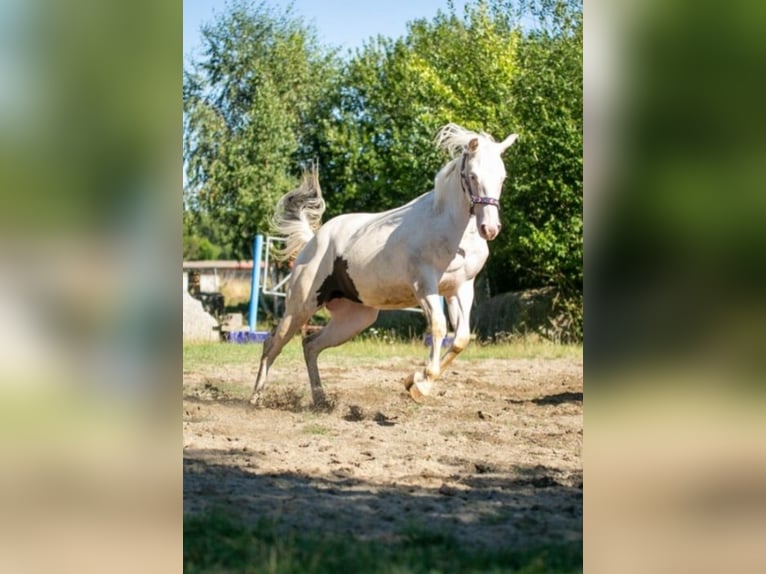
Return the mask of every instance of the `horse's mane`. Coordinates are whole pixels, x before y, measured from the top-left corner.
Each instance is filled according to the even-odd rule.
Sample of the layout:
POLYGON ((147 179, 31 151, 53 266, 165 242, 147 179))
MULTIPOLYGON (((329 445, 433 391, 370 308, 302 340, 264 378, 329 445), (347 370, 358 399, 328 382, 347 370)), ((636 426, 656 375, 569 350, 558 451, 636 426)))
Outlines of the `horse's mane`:
POLYGON ((448 123, 439 130, 434 140, 435 145, 439 148, 446 150, 453 158, 464 150, 464 149, 472 139, 477 138, 493 141, 495 140, 490 135, 484 132, 478 133, 468 130, 454 123, 448 123))

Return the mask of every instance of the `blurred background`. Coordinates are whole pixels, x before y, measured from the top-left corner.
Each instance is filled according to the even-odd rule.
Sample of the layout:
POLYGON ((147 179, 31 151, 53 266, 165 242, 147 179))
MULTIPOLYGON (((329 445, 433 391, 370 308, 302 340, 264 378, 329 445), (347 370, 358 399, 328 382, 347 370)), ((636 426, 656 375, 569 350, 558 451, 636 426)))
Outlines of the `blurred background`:
POLYGON ((585 415, 585 560, 589 571, 722 571, 755 572, 766 568, 766 560, 756 548, 766 534, 766 462, 763 418, 766 345, 763 326, 766 307, 764 296, 766 229, 766 152, 761 71, 766 64, 766 46, 763 42, 765 8, 754 2, 736 1, 725 6, 680 0, 617 3, 598 1, 586 2, 585 69, 585 376, 587 392, 585 415))
POLYGON ((11 0, 0 3, 0 460, 0 571, 7 572, 169 572, 180 567, 181 547, 180 339, 180 302, 177 270, 181 247, 181 3, 11 0))

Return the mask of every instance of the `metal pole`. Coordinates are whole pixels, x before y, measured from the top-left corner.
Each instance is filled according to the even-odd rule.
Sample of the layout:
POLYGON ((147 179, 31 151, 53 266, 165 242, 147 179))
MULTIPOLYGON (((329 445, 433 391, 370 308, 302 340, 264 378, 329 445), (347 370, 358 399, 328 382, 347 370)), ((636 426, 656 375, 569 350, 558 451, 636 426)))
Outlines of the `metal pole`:
POLYGON ((254 237, 253 260, 253 266, 251 280, 251 292, 248 317, 249 330, 253 333, 256 329, 257 319, 257 312, 259 300, 259 292, 263 236, 259 234, 254 237))

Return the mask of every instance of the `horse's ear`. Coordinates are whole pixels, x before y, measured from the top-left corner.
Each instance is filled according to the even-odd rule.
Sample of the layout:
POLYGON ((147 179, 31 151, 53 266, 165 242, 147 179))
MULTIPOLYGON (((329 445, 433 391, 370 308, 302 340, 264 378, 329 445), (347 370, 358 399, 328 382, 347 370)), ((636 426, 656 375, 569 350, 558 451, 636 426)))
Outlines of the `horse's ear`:
POLYGON ((469 142, 467 146, 468 151, 472 153, 476 151, 479 145, 479 141, 478 138, 472 138, 469 142))
POLYGON ((500 152, 501 154, 517 140, 519 134, 511 134, 504 140, 500 144, 500 152))

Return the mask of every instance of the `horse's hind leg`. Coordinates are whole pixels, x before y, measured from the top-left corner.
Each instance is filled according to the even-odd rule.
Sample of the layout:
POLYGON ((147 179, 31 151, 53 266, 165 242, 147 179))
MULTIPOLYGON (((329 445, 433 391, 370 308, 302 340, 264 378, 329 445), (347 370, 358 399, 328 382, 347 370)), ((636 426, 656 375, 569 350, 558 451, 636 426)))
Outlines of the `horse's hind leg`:
POLYGON ((378 314, 378 310, 347 299, 333 299, 327 303, 326 308, 330 311, 331 319, 327 325, 319 332, 304 338, 303 344, 304 356, 308 371, 314 405, 318 407, 326 405, 326 398, 321 383, 317 362, 318 356, 324 349, 342 344, 374 322, 378 314))
POLYGON ((274 331, 264 343, 259 369, 253 392, 250 399, 251 404, 257 405, 260 401, 262 392, 266 384, 270 367, 285 345, 293 336, 308 320, 314 312, 313 308, 312 310, 303 310, 297 313, 293 312, 289 312, 285 314, 274 331))

